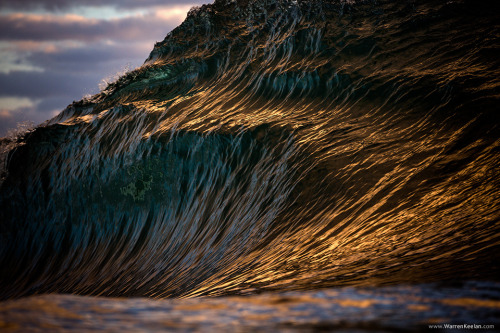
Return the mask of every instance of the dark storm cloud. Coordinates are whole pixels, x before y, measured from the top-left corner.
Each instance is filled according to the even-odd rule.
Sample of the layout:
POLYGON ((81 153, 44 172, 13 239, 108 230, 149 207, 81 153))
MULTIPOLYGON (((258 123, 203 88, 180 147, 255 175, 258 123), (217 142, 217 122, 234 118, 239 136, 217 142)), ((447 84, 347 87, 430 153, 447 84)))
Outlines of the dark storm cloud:
MULTIPOLYGON (((37 108, 40 112, 45 113, 48 115, 46 116, 50 116, 49 111, 51 113, 57 110, 62 111, 66 106, 70 104, 71 100, 70 100, 65 96, 61 97, 57 96, 55 97, 47 98, 43 99, 40 103, 37 104, 37 108)), ((45 119, 49 119, 47 118, 45 117, 45 119)))
POLYGON ((0 97, 26 97, 34 99, 62 96, 73 96, 75 100, 82 97, 82 91, 84 87, 88 87, 95 86, 100 79, 101 74, 91 71, 87 73, 57 72, 39 72, 17 71, 13 71, 9 73, 0 73, 0 97))
POLYGON ((57 71, 77 73, 83 72, 94 71, 106 76, 113 73, 107 73, 111 70, 116 71, 123 67, 128 63, 133 66, 141 65, 148 56, 153 47, 153 42, 148 43, 142 43, 133 47, 129 44, 122 43, 122 44, 107 45, 100 43, 88 44, 83 47, 67 49, 63 49, 56 52, 32 52, 26 59, 31 65, 51 71, 57 71))
POLYGON ((53 41, 58 40, 68 40, 93 41, 102 39, 125 40, 129 41, 136 40, 143 40, 147 34, 161 40, 172 29, 178 24, 178 20, 173 15, 170 19, 157 15, 142 15, 110 20, 87 19, 76 15, 52 16, 31 14, 13 13, 15 14, 2 15, 0 19, 0 39, 13 41, 18 40, 34 40, 38 41, 49 40, 53 41))
POLYGON ((213 1, 204 1, 196 0, 198 1, 186 0, 111 0, 104 3, 100 0, 23 0, 0 0, 0 8, 5 8, 27 10, 39 8, 49 9, 47 10, 65 9, 78 6, 102 6, 104 5, 127 9, 144 8, 153 6, 180 5, 200 5, 206 3, 210 3, 213 1))

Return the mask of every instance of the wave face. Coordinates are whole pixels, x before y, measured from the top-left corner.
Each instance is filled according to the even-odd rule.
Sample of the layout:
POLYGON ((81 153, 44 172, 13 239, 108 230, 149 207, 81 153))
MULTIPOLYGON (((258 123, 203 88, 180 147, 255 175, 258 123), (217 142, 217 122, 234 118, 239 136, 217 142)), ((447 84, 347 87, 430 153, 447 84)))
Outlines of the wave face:
POLYGON ((500 133, 498 125, 500 23, 498 5, 474 1, 286 1, 282 0, 220 1, 191 10, 186 21, 155 46, 144 65, 117 80, 97 95, 68 106, 58 117, 14 140, 2 139, 0 278, 2 299, 40 293, 68 293, 113 296, 185 297, 208 295, 249 294, 265 291, 302 290, 347 285, 375 285, 475 279, 498 280, 500 271, 499 166, 500 133))

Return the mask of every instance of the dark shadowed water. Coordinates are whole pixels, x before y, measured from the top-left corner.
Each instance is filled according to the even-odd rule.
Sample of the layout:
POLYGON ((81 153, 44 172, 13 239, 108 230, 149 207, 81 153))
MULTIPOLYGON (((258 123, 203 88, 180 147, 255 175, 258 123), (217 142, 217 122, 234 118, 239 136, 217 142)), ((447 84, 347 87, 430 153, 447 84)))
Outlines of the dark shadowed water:
MULTIPOLYGON (((500 6, 494 1, 292 1, 283 0, 219 1, 191 10, 185 22, 156 45, 143 66, 128 73, 91 98, 73 103, 54 119, 18 137, 1 139, 0 223, 0 299, 51 293, 122 297, 187 298, 197 296, 243 295, 234 302, 245 302, 291 291, 298 297, 318 297, 317 289, 351 286, 359 289, 328 289, 327 294, 343 293, 352 300, 364 292, 397 294, 401 285, 441 302, 440 286, 453 286, 457 296, 467 299, 478 282, 496 290, 473 298, 498 314, 498 283, 500 275, 500 136, 499 123, 500 69, 500 6), (439 283, 422 292, 426 283, 439 283)), ((54 296, 54 302, 100 302, 134 308, 127 300, 54 296)), ((410 316, 411 309, 388 316, 389 327, 399 328, 394 316, 410 316)), ((361 323, 364 313, 342 314, 338 318, 361 323)), ((378 324, 385 320, 371 303, 366 305, 378 324)), ((389 305, 395 311, 411 303, 400 298, 389 305)), ((209 305, 220 301, 204 298, 190 302, 209 305)), ((420 309, 436 310, 426 300, 420 309)), ((443 310, 448 318, 454 318, 453 311, 443 310)), ((29 302, 47 301, 47 295, 29 302)), ((431 322, 432 315, 418 322, 431 322)), ((326 304, 336 297, 324 297, 326 304)))

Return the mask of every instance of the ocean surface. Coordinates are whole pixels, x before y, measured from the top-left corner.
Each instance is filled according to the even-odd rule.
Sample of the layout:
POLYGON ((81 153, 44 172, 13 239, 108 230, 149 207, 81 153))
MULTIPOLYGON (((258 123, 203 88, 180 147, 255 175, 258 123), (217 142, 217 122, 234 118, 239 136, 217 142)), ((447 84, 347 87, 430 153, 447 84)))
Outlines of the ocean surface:
POLYGON ((0 140, 0 301, 0 328, 24 331, 144 330, 217 331, 420 330, 431 324, 455 324, 500 325, 500 4, 492 1, 449 1, 217 0, 212 4, 192 9, 183 23, 155 45, 143 66, 129 72, 92 97, 71 104, 56 117, 31 130, 0 140), (159 326, 159 315, 171 324, 159 326))

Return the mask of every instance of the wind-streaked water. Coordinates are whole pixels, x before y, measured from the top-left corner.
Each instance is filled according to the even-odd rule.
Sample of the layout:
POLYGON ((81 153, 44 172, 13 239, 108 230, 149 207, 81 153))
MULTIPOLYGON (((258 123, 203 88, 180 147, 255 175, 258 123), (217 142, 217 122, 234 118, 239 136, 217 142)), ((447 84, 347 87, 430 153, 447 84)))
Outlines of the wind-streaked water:
POLYGON ((138 332, 347 332, 409 332, 450 330, 456 332, 486 331, 491 332, 498 328, 500 309, 499 284, 467 283, 462 288, 425 285, 372 288, 347 288, 232 297, 211 298, 171 299, 158 300, 139 298, 118 299, 102 297, 97 298, 69 295, 45 295, 2 302, 0 310, 0 327, 7 331, 19 331, 28 333, 52 331, 85 333, 98 331, 111 332, 125 331, 138 332), (485 300, 485 295, 497 300, 485 300))
POLYGON ((1 239, 0 292, 2 299, 45 293, 70 293, 78 295, 176 297, 243 295, 272 291, 308 290, 344 286, 367 286, 477 280, 497 281, 500 275, 499 166, 500 131, 498 125, 500 23, 498 5, 479 1, 287 1, 269 0, 226 2, 222 0, 191 11, 185 22, 156 45, 143 66, 125 75, 92 98, 74 103, 46 124, 15 139, 1 140, 3 166, 0 197, 1 239))

